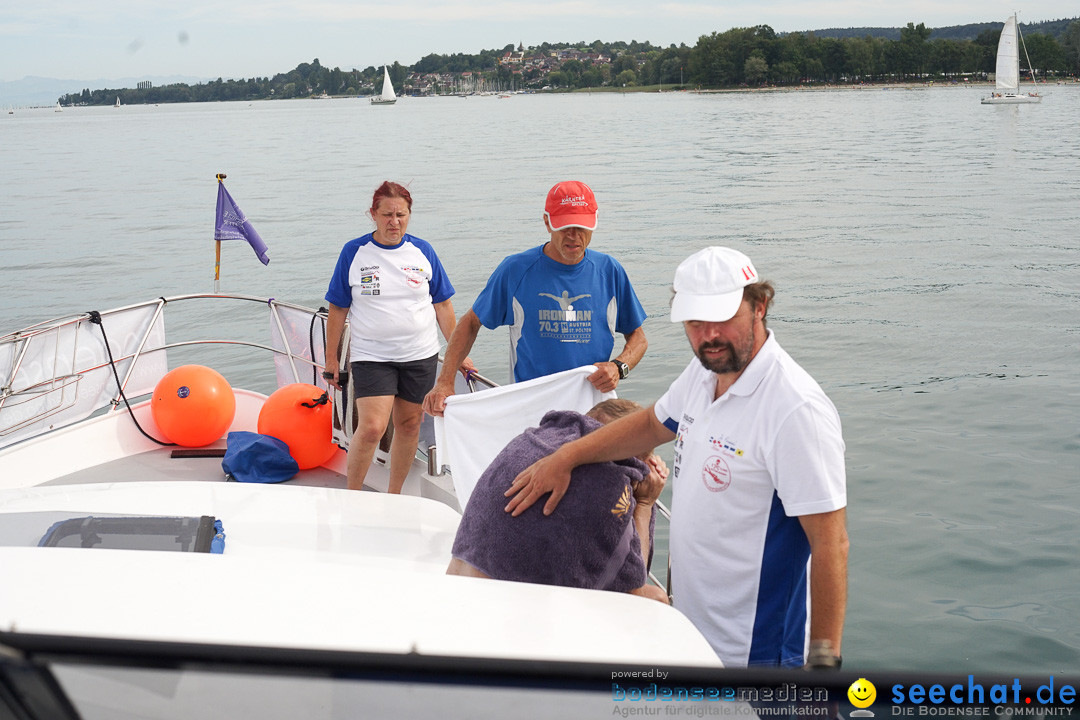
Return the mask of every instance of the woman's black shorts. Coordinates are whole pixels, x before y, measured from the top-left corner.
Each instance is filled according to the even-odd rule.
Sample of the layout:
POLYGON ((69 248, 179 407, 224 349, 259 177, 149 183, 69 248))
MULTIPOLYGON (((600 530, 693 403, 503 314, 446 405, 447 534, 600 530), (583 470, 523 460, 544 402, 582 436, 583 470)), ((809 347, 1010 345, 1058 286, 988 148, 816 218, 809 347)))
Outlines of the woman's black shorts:
POLYGON ((433 387, 436 379, 439 355, 435 354, 429 358, 415 361, 397 362, 358 361, 350 363, 350 371, 355 397, 395 396, 412 403, 422 404, 424 397, 433 387))

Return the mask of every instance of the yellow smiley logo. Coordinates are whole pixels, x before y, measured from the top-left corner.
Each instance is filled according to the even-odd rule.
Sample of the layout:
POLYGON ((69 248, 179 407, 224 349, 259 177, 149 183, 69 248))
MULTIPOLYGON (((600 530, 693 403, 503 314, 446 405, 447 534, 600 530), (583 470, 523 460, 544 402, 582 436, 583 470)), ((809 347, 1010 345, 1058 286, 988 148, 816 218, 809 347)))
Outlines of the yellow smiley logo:
POLYGON ((861 709, 866 708, 873 704, 876 698, 876 688, 871 682, 864 678, 860 678, 851 685, 848 690, 848 698, 852 705, 861 709))

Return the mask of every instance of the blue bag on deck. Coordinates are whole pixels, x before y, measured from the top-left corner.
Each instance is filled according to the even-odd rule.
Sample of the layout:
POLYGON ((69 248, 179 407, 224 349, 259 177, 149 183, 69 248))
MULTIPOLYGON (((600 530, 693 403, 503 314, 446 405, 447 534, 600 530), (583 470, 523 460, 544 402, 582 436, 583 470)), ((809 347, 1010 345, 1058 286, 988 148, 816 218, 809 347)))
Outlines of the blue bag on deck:
POLYGON ((222 468, 229 480, 258 483, 275 483, 289 480, 299 472, 299 465, 290 455, 288 445, 279 439, 266 435, 244 431, 233 431, 228 434, 226 452, 222 462, 222 468))

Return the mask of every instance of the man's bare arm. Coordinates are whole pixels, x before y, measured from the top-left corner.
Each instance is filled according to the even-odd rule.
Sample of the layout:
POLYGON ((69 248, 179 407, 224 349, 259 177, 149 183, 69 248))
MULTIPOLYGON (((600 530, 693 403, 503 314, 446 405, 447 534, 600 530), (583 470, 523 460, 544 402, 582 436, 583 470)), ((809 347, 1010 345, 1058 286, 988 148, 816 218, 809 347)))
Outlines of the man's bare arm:
POLYGON ((544 507, 544 515, 551 515, 569 486, 571 470, 581 465, 638 456, 674 439, 675 434, 658 421, 651 406, 612 422, 570 443, 563 445, 553 454, 541 459, 519 474, 504 495, 511 498, 505 510, 517 516, 545 495, 552 494, 544 507))
POLYGON ((846 510, 842 508, 831 512, 800 516, 799 519, 811 547, 810 573, 810 642, 828 641, 834 654, 840 656, 847 595, 847 563, 849 543, 846 527, 846 510))
POLYGON ((453 330, 444 354, 444 364, 435 385, 425 398, 423 404, 424 411, 433 416, 442 416, 445 409, 446 398, 454 394, 455 374, 468 356, 478 334, 481 324, 478 317, 471 308, 462 317, 453 330))

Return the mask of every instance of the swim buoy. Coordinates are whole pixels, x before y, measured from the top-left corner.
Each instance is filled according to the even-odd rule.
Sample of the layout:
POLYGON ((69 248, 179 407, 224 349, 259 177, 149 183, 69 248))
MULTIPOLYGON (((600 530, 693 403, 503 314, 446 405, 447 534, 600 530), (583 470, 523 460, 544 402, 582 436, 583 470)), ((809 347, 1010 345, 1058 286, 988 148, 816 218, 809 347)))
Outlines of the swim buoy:
POLYGON ((156 385, 151 401, 151 413, 155 423, 169 441, 184 447, 202 447, 220 438, 232 423, 235 414, 236 402, 234 393, 227 380, 219 373, 211 368, 199 365, 183 365, 165 374, 156 385))
POLYGON ((257 427, 259 433, 277 438, 287 444, 291 455, 301 469, 316 467, 328 461, 338 448, 332 441, 333 406, 321 388, 305 383, 295 383, 280 388, 269 397, 260 411, 257 427))

